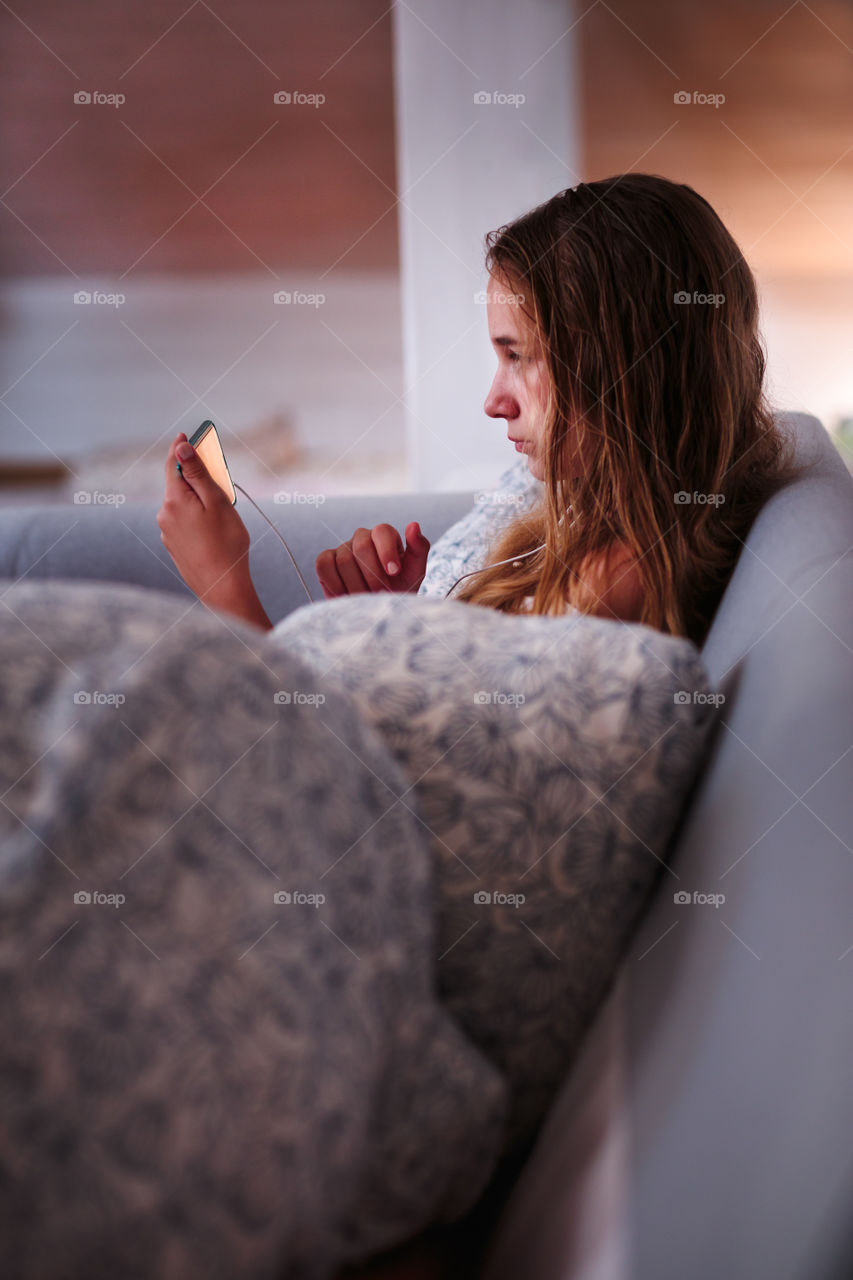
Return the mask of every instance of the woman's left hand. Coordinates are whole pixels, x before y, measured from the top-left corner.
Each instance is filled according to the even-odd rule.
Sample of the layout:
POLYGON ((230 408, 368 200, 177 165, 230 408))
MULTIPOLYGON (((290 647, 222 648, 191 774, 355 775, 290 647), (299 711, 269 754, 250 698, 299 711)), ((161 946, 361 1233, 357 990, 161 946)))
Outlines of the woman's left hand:
POLYGON ((270 626, 251 581, 248 558, 250 538, 244 523, 220 487, 212 478, 182 432, 171 445, 166 465, 166 484, 164 500, 157 517, 163 543, 190 589, 210 607, 227 611, 262 626, 270 626), (180 461, 181 472, 176 471, 180 461))

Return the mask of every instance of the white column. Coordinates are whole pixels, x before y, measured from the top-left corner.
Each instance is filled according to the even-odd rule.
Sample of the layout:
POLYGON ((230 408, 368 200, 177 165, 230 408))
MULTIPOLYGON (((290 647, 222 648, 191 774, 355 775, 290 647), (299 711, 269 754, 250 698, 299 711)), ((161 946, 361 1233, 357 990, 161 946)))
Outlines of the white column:
POLYGON ((527 0, 517 5, 496 5, 488 0, 408 0, 394 5, 394 57, 406 419, 413 486, 418 489, 484 487, 514 460, 502 423, 485 418, 482 407, 496 364, 488 341, 486 308, 474 298, 484 288, 483 235, 579 180, 579 101, 574 4, 569 0, 527 0))

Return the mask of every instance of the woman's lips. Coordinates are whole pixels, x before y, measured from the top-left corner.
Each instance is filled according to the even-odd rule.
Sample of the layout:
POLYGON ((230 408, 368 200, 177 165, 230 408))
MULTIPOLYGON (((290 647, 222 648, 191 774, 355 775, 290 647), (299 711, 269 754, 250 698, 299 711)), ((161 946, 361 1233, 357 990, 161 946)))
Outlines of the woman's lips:
POLYGON ((517 452, 526 452, 529 441, 516 439, 509 437, 510 441, 514 444, 517 452))

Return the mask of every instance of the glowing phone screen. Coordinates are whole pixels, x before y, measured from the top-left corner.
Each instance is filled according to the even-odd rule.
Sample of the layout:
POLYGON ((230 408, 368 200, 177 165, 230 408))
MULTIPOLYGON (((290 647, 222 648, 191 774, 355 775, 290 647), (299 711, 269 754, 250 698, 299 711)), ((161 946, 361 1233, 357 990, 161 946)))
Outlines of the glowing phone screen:
POLYGON ((190 440, 214 481, 222 488, 232 505, 236 504, 236 494, 221 446, 216 428, 212 421, 207 420, 199 427, 190 440))

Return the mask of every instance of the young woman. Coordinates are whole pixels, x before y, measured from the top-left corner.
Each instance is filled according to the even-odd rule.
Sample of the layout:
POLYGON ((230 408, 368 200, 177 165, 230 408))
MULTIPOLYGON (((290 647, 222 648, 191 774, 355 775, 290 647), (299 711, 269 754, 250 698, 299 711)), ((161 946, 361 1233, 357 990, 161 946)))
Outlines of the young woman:
MULTIPOLYGON (((691 188, 653 175, 628 174, 569 189, 487 237, 489 331, 499 365, 484 407, 489 416, 506 421, 508 437, 543 487, 541 500, 499 533, 480 572, 461 583, 453 598, 510 612, 561 613, 567 609, 646 624, 702 642, 752 520, 767 498, 794 474, 787 448, 764 398, 765 356, 759 339, 756 283, 735 242, 709 204, 691 188)), ((248 532, 181 435, 170 450, 165 501, 158 517, 163 540, 188 585, 207 603, 269 628, 248 572, 248 532)), ((418 591, 426 573, 429 545, 415 522, 401 535, 388 524, 357 531, 349 541, 318 556, 316 570, 326 597, 365 591, 418 591)))

